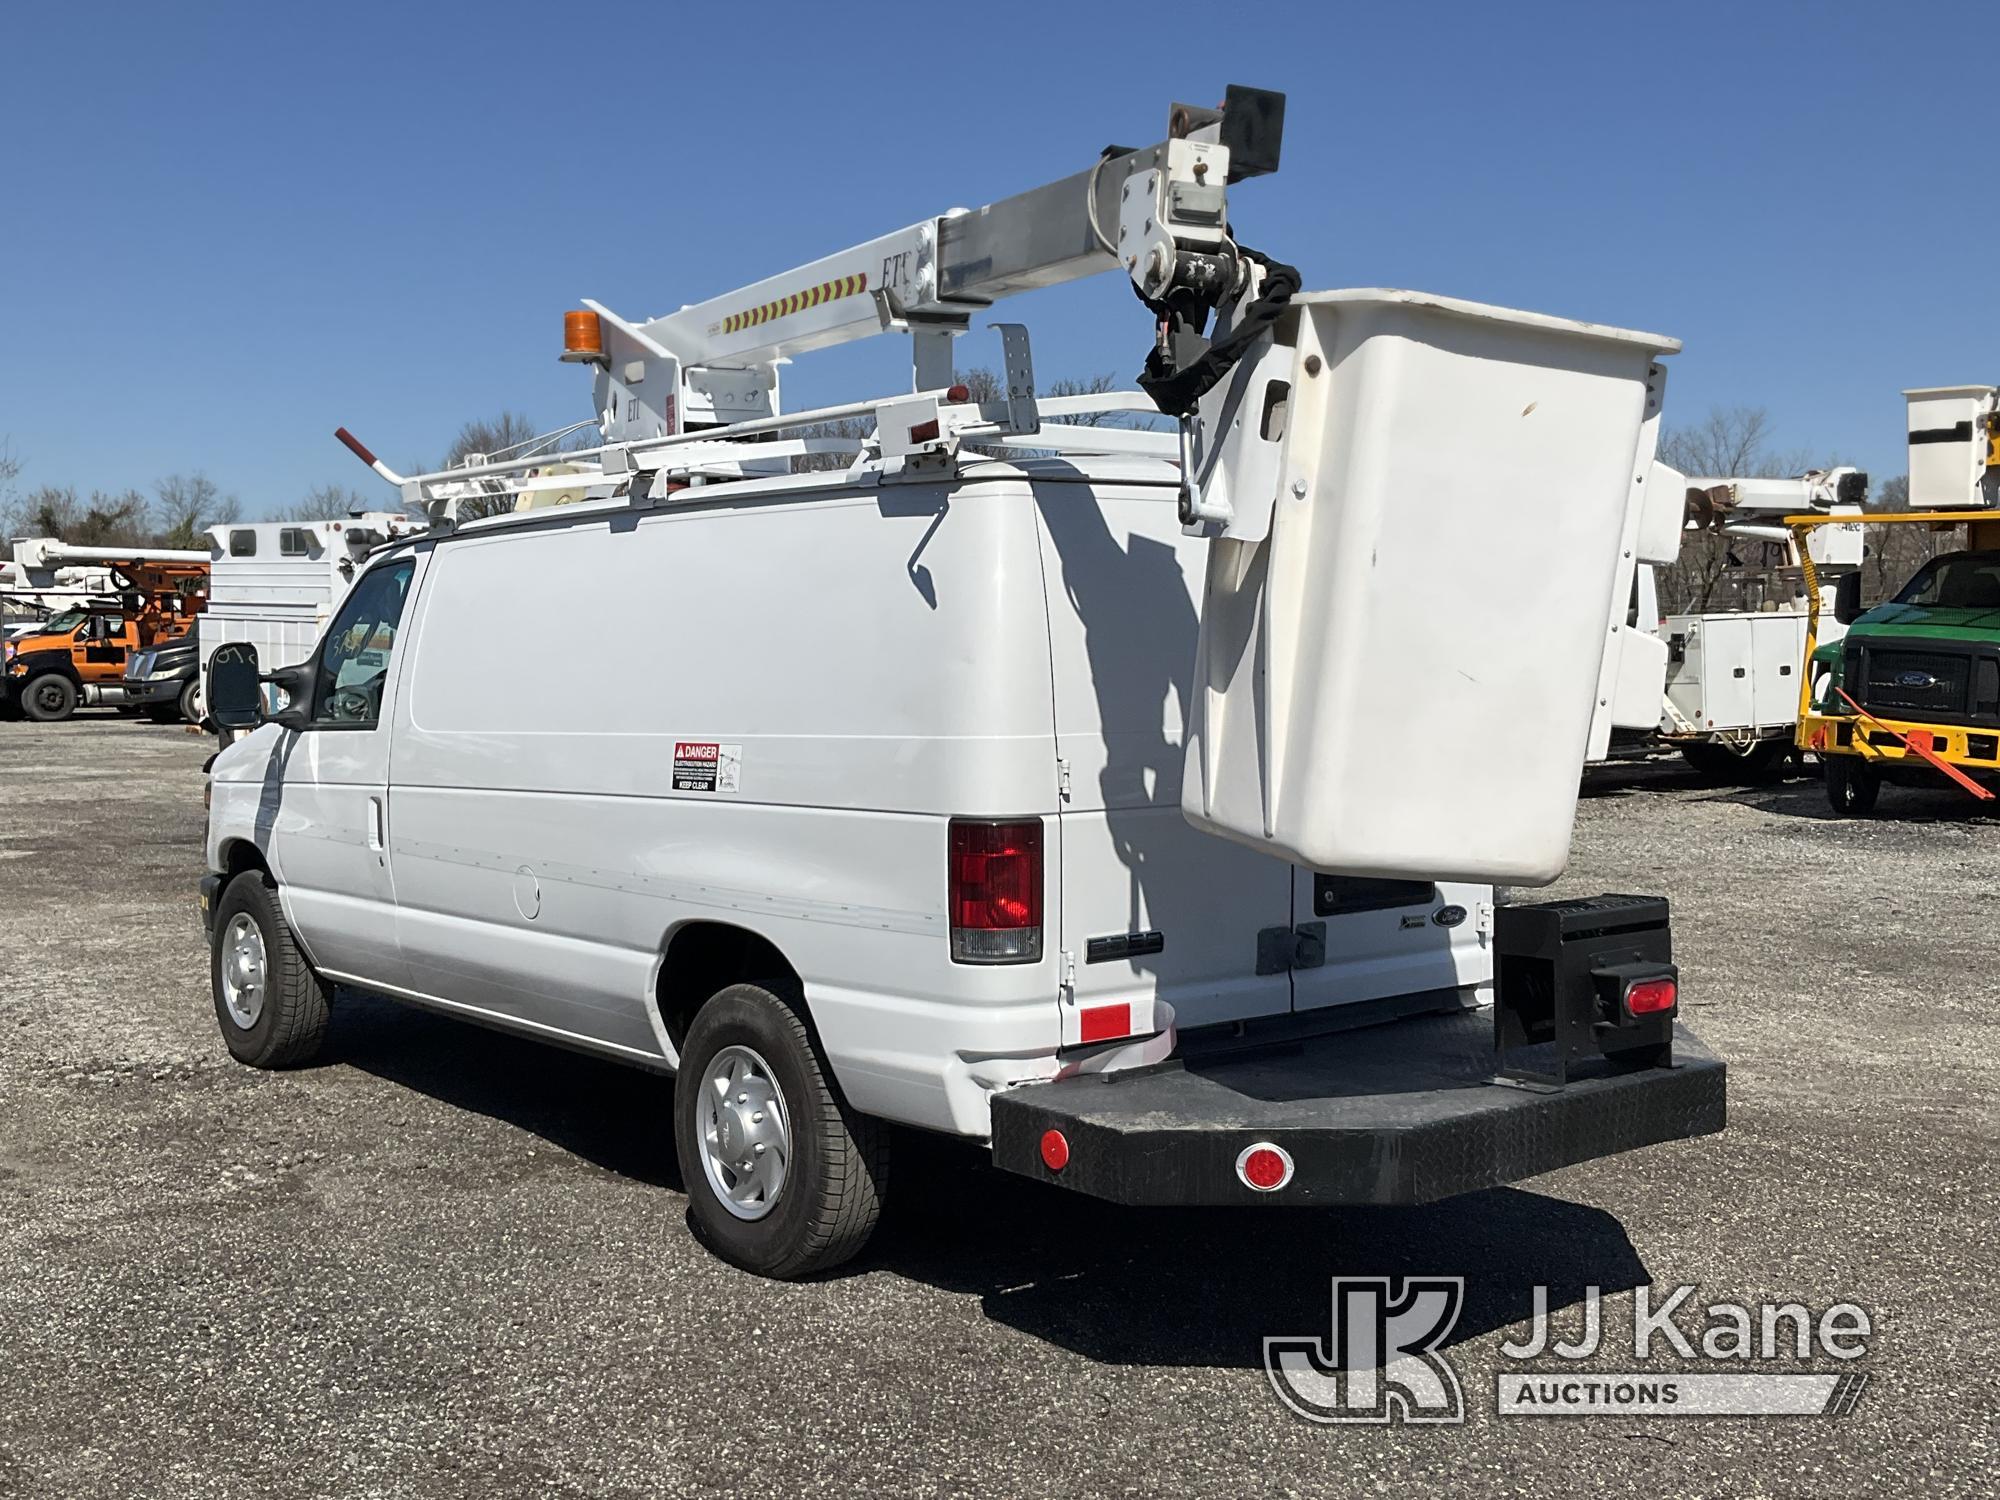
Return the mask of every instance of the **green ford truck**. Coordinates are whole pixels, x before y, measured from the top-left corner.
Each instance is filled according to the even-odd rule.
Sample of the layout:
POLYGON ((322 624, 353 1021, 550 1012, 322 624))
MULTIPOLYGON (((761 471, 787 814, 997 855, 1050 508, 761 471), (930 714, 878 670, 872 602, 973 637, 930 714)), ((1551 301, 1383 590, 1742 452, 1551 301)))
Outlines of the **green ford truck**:
MULTIPOLYGON (((1842 580, 1834 614, 1848 627, 1844 638, 1813 650, 1812 702, 1800 721, 1798 744, 1822 757, 1828 796, 1834 811, 1850 816, 1871 813, 1884 783, 1956 784, 1974 796, 1989 800, 2000 783, 2000 547, 1945 553, 1924 564, 1891 599, 1861 612, 1858 573, 1842 580)), ((1975 541, 1987 542, 1986 527, 1976 527, 1975 541)))

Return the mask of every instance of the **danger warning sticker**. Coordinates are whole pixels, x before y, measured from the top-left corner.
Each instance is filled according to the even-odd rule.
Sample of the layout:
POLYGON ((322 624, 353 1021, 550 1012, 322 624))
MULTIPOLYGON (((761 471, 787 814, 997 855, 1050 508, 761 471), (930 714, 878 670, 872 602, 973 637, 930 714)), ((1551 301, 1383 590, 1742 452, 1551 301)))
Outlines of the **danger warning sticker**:
POLYGON ((673 754, 672 786, 675 791, 714 793, 736 793, 739 787, 742 754, 740 745, 714 742, 676 742, 673 754))

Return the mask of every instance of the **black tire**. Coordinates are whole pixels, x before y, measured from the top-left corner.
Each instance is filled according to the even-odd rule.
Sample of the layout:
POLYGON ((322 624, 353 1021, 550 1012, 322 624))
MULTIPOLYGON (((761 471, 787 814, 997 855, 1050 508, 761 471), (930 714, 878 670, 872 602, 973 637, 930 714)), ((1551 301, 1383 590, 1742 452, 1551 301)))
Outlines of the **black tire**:
POLYGON ((1686 763, 1706 781, 1719 784, 1745 784, 1770 779, 1780 774, 1791 746, 1786 740, 1772 738, 1758 741, 1746 754, 1740 754, 1725 745, 1708 742, 1688 743, 1679 748, 1686 763))
POLYGON ((1865 817, 1873 813, 1881 788, 1881 775, 1860 758, 1849 755, 1828 755, 1822 757, 1825 769, 1825 787, 1829 805, 1838 816, 1865 817))
POLYGON ((1793 747, 1789 738, 1766 738, 1757 742, 1741 760, 1742 774, 1750 781, 1765 781, 1778 779, 1785 775, 1793 747))
POLYGON ((1726 780, 1735 774, 1736 756, 1724 747, 1708 742, 1693 742, 1680 746, 1680 753, 1686 763, 1705 780, 1718 781, 1726 780))
POLYGON ((290 1068, 310 1060, 322 1047, 330 1017, 330 991, 306 961, 283 917, 274 890, 260 872, 246 871, 228 882, 215 908, 211 940, 211 984, 217 1020, 230 1053, 240 1062, 262 1069, 290 1068), (231 930, 239 917, 254 923, 261 937, 265 974, 261 999, 248 1026, 233 1013, 224 987, 224 965, 230 958, 231 930))
POLYGON ((78 695, 76 685, 59 673, 49 672, 33 678, 25 684, 20 697, 21 708, 28 718, 37 722, 57 722, 69 718, 77 707, 78 695))
POLYGON ((761 986, 741 983, 716 993, 697 1013, 683 1045, 674 1103, 675 1146, 696 1232, 719 1256, 744 1269, 776 1279, 796 1279, 842 1264, 861 1250, 879 1218, 888 1180, 888 1128, 855 1112, 843 1101, 796 1004, 761 986), (790 1140, 786 1174, 763 1217, 746 1219, 730 1211, 709 1175, 707 1144, 699 1118, 703 1083, 721 1052, 730 1047, 748 1048, 767 1064, 784 1106, 790 1140))
POLYGON ((202 720, 199 678, 192 678, 183 687, 178 697, 177 704, 180 719, 186 723, 198 725, 202 720))

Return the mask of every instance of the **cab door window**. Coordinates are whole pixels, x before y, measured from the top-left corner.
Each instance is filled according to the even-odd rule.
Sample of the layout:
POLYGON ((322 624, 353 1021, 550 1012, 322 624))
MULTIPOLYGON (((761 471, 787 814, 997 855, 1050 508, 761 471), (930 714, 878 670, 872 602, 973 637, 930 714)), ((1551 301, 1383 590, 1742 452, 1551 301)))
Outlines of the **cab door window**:
POLYGON ((313 686, 312 720, 316 725, 338 728, 373 728, 379 721, 383 692, 415 563, 412 557, 369 570, 356 585, 329 629, 317 662, 313 686))
POLYGON ((85 644, 85 660, 90 662, 115 663, 122 661, 128 644, 125 635, 126 624, 123 617, 93 616, 78 634, 85 644))

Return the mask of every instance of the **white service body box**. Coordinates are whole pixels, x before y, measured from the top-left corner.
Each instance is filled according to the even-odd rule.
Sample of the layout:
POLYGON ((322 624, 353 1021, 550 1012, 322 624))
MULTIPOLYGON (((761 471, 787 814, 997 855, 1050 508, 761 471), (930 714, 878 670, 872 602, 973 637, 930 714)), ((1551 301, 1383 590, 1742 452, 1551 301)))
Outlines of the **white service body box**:
POLYGON ((1283 431, 1232 433, 1232 442, 1282 444, 1268 536, 1211 542, 1182 803, 1194 825, 1323 872, 1541 885, 1565 866, 1606 643, 1628 606, 1629 572, 1620 566, 1657 438, 1656 359, 1680 346, 1662 337, 1405 291, 1373 289, 1310 293, 1295 299, 1274 336, 1291 347, 1290 390, 1247 408, 1283 411, 1283 431))

